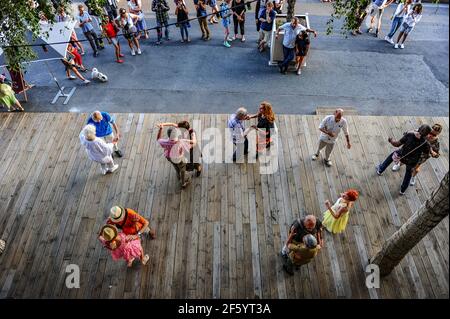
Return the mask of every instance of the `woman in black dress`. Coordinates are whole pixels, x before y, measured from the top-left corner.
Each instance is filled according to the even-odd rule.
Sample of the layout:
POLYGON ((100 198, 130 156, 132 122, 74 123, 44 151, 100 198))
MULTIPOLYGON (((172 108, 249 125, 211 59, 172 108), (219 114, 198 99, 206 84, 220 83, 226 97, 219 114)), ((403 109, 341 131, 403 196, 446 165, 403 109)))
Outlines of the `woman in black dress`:
POLYGON ((275 130, 275 115, 273 111, 272 106, 269 102, 263 100, 260 104, 257 114, 250 116, 250 118, 257 118, 257 125, 253 127, 257 130, 257 153, 263 152, 270 147, 272 141, 271 130, 275 130))
POLYGON ((306 31, 302 31, 298 36, 297 34, 295 50, 296 48, 296 63, 297 75, 301 75, 301 68, 304 62, 304 60, 308 53, 310 45, 310 40, 307 32, 306 31))

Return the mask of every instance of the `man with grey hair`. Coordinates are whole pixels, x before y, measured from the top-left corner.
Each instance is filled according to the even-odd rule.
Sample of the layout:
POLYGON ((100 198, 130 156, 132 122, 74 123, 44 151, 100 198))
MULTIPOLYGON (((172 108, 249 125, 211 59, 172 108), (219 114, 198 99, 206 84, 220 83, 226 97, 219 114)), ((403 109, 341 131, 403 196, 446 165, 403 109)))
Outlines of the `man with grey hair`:
POLYGON ((319 126, 319 130, 321 131, 318 148, 316 152, 312 157, 312 160, 317 160, 322 149, 325 148, 325 157, 324 161, 327 166, 332 166, 332 161, 330 160, 330 156, 333 149, 339 133, 343 130, 346 138, 347 144, 347 148, 350 149, 351 147, 348 130, 348 126, 347 121, 343 116, 343 109, 338 108, 340 109, 336 109, 333 115, 329 115, 324 118, 319 126))
POLYGON ((244 121, 250 119, 247 111, 244 107, 240 107, 234 114, 232 114, 228 121, 228 127, 231 131, 232 141, 236 148, 233 154, 233 162, 235 162, 240 159, 241 159, 242 155, 248 155, 248 142, 247 135, 249 131, 245 129, 244 121))
POLYGON ((92 113, 87 122, 87 124, 95 126, 96 130, 96 136, 104 139, 108 143, 114 143, 114 152, 118 157, 122 157, 123 153, 119 149, 117 143, 121 136, 117 125, 114 118, 110 114, 106 112, 101 112, 97 110, 92 113))
POLYGON ((81 144, 85 147, 88 157, 93 161, 98 162, 101 166, 101 170, 103 175, 105 175, 109 172, 113 172, 118 169, 119 165, 115 164, 112 157, 113 147, 113 143, 107 143, 102 139, 96 136, 96 127, 92 125, 86 125, 81 132, 79 136, 81 144))

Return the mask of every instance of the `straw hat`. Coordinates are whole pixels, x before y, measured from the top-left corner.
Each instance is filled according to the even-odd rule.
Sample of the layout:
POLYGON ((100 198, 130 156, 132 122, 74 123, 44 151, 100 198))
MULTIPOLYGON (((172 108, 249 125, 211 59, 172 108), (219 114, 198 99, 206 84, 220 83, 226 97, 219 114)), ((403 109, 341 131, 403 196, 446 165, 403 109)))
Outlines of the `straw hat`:
POLYGON ((119 206, 113 206, 110 210, 110 218, 114 223, 118 223, 123 221, 125 217, 125 209, 119 206))
POLYGON ((102 227, 101 232, 100 232, 102 237, 107 241, 111 241, 113 240, 117 237, 118 233, 118 229, 113 225, 106 225, 102 227))

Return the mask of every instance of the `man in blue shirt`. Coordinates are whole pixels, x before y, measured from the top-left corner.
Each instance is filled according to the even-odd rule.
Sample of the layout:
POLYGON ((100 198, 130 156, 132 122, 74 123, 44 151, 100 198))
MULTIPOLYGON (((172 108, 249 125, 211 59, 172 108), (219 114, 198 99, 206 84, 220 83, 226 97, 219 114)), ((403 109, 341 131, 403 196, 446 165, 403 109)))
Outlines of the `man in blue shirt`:
POLYGON ((284 60, 279 64, 279 68, 281 73, 286 74, 290 63, 294 59, 295 55, 295 43, 297 35, 301 32, 304 31, 311 33, 313 33, 315 38, 317 36, 317 32, 311 29, 308 29, 299 23, 298 17, 294 17, 291 22, 286 23, 279 27, 276 33, 276 38, 278 38, 280 31, 284 29, 283 46, 283 50, 284 60))
POLYGON ((88 13, 84 11, 84 7, 81 3, 78 7, 79 11, 79 13, 76 17, 77 20, 85 36, 88 40, 94 52, 94 57, 98 57, 98 51, 102 49, 104 47, 101 47, 97 36, 92 25, 92 19, 89 13, 88 13))
POLYGON ((117 141, 121 138, 120 133, 118 127, 115 122, 114 118, 112 118, 110 114, 106 112, 94 111, 88 119, 87 124, 90 124, 96 127, 96 136, 100 138, 104 138, 107 143, 114 143, 114 148, 113 148, 115 152, 118 157, 122 157, 123 153, 119 150, 117 141))

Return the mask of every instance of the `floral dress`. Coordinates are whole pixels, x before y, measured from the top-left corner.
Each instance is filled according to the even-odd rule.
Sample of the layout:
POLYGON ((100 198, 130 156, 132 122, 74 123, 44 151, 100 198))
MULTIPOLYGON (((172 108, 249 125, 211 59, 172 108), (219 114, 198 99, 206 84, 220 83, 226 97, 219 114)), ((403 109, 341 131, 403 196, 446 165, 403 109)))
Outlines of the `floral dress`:
POLYGON ((136 258, 141 258, 142 254, 142 248, 140 238, 131 240, 130 241, 128 236, 121 232, 117 236, 116 240, 118 245, 114 250, 110 246, 111 242, 106 242, 101 236, 99 239, 105 247, 111 251, 112 258, 116 261, 124 258, 126 262, 130 262, 136 258))

